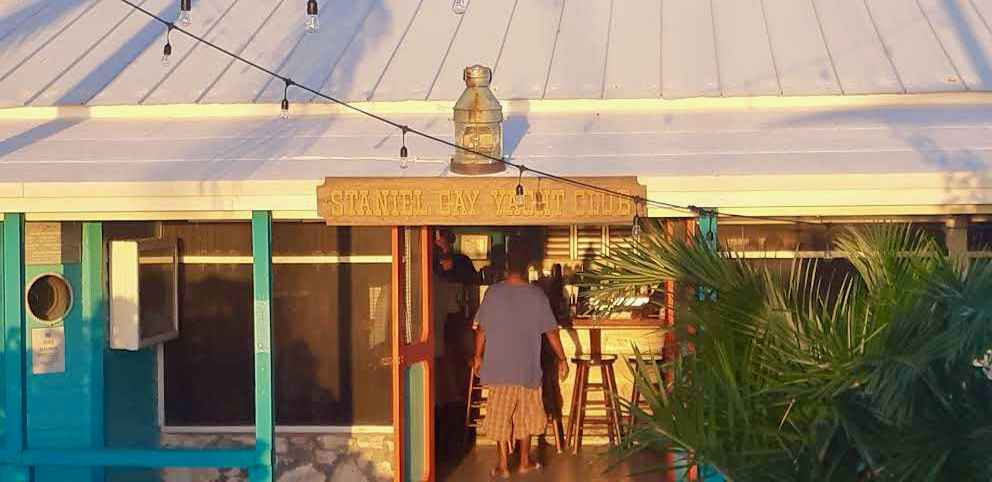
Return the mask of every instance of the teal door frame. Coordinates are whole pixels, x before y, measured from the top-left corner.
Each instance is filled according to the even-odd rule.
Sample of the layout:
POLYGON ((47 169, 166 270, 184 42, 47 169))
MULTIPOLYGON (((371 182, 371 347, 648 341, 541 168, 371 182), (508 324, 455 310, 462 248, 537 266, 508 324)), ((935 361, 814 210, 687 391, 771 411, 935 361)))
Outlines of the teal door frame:
MULTIPOLYGON (((91 437, 94 449, 34 449, 26 447, 25 378, 24 257, 24 213, 4 213, 0 239, 0 297, 2 301, 0 342, 2 350, 4 416, 0 420, 0 482, 30 482, 32 467, 129 467, 152 468, 178 467, 203 468, 238 467, 248 468, 250 482, 273 482, 274 444, 273 363, 271 345, 271 310, 272 288, 271 265, 271 213, 267 211, 253 211, 252 218, 253 280, 255 305, 254 328, 254 352, 256 441, 253 449, 170 449, 126 450, 105 448, 102 427, 94 429, 91 437)), ((84 263, 93 273, 84 273, 84 293, 96 294, 87 290, 103 289, 102 261, 98 262, 93 256, 103 259, 102 227, 101 223, 86 223, 84 238, 99 236, 98 243, 90 242, 84 250, 84 256, 92 259, 84 263)), ((84 306, 84 314, 91 319, 106 319, 105 297, 101 294, 92 306, 84 306)), ((101 411, 105 408, 101 385, 96 396, 101 411)), ((92 348, 102 350, 107 346, 101 336, 92 348)), ((94 373, 99 384, 103 384, 103 366, 94 373)))

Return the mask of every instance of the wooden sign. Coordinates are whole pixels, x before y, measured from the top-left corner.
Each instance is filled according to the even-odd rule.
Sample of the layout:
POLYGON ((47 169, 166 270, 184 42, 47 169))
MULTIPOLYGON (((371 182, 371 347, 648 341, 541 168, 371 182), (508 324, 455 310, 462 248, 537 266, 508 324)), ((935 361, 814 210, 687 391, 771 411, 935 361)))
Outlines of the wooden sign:
MULTIPOLYGON (((318 212, 329 225, 556 225, 583 224, 629 224, 635 213, 635 203, 629 198, 550 179, 524 178, 521 182, 524 188, 524 203, 518 203, 516 196, 517 177, 453 177, 449 178, 328 178, 317 189, 318 212)), ((604 177, 600 178, 573 178, 579 181, 627 195, 646 197, 646 188, 638 183, 634 177, 604 177)))

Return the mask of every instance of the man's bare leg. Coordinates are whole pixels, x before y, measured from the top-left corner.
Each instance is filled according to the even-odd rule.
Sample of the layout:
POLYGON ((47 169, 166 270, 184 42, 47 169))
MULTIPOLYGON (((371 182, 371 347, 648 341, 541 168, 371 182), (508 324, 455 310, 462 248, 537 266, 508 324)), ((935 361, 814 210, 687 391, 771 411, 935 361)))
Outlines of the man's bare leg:
POLYGON ((509 478, 510 472, 508 467, 509 449, 509 442, 497 442, 497 447, 498 459, 497 466, 492 471, 492 476, 504 479, 509 478))
POLYGON ((532 462, 530 458, 530 450, 532 437, 530 436, 520 440, 520 464, 518 472, 522 474, 526 474, 532 472, 541 468, 540 463, 532 462))

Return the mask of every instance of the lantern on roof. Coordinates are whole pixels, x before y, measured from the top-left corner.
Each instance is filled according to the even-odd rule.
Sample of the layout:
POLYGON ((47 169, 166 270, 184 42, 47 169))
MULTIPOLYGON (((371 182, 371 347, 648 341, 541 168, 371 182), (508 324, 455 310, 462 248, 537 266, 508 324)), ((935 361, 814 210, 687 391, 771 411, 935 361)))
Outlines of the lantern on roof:
POLYGON ((456 149, 451 162, 451 171, 460 174, 489 174, 504 171, 505 165, 490 158, 502 159, 502 107, 489 88, 492 75, 490 68, 478 64, 464 69, 463 77, 466 87, 454 107, 455 143, 476 152, 470 152, 463 149, 456 149), (485 154, 488 158, 478 154, 485 154))

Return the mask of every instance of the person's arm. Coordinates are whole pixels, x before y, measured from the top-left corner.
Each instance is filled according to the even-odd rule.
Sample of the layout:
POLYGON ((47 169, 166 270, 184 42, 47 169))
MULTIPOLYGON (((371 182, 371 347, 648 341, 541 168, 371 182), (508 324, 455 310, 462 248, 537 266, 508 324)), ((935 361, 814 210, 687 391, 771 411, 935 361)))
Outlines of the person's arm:
POLYGON ((562 381, 566 379, 569 373, 569 365, 563 349, 558 328, 545 332, 544 335, 547 339, 556 357, 559 376, 562 381))
POLYGON ((473 370, 475 370, 477 374, 481 369, 482 358, 486 340, 486 336, 484 328, 480 325, 475 329, 475 347, 472 365, 473 370))

